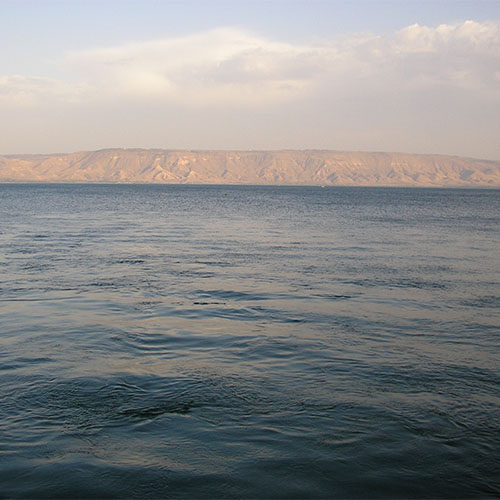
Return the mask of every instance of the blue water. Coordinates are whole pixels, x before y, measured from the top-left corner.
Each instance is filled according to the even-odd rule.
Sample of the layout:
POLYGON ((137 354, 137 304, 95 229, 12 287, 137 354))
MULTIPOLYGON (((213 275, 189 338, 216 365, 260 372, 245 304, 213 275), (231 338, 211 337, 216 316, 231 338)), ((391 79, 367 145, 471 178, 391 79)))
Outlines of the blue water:
POLYGON ((500 496, 500 190, 114 185, 11 185, 0 185, 0 498, 480 498, 500 496))

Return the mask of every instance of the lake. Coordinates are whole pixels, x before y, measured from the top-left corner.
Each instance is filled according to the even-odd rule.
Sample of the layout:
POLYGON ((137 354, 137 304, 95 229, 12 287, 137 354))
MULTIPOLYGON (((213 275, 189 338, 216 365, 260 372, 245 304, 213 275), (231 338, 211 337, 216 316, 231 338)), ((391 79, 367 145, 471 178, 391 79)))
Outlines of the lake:
POLYGON ((480 498, 500 496, 500 190, 318 187, 20 184, 2 184, 0 196, 0 498, 480 498))

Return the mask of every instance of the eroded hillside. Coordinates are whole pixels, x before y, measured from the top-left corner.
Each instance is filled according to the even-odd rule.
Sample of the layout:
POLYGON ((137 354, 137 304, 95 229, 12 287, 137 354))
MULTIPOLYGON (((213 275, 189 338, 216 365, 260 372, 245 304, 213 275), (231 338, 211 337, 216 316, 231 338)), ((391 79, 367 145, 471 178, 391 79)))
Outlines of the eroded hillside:
POLYGON ((399 153, 375 153, 304 150, 300 151, 191 151, 124 149, 108 149, 92 152, 81 152, 66 154, 0 156, 0 182, 95 182, 130 183, 252 184, 269 184, 391 186, 500 186, 500 162, 441 155, 419 155, 399 153))

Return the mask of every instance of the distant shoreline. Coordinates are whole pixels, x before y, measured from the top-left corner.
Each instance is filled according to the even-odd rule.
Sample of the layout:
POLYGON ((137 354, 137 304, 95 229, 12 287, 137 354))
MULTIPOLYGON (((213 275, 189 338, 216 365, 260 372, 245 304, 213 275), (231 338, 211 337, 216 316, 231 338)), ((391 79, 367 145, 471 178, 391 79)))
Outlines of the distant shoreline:
POLYGON ((484 160, 445 155, 372 152, 355 152, 320 150, 241 151, 234 150, 103 149, 105 150, 59 154, 25 155, 10 155, 0 156, 0 183, 13 183, 165 184, 220 185, 331 186, 397 187, 480 187, 491 188, 500 187, 500 161, 484 160))

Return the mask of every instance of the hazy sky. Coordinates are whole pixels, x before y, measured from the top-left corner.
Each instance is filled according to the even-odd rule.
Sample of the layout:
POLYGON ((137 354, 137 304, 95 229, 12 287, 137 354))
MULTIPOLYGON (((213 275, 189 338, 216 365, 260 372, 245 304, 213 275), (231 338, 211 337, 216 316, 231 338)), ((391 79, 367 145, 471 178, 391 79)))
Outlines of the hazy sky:
POLYGON ((314 1, 284 0, 264 1, 68 0, 50 1, 0 0, 0 154, 89 150, 110 147, 152 147, 178 149, 328 149, 455 154, 500 160, 500 0, 447 1, 314 1))

